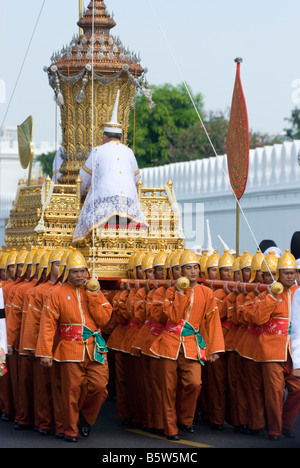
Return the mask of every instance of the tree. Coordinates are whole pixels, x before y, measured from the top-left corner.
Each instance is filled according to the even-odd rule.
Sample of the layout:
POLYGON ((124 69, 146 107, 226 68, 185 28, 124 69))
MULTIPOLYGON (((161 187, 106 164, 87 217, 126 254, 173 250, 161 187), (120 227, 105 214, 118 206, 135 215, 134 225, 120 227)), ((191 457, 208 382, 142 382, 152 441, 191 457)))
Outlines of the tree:
MULTIPOLYGON (((171 162, 170 149, 174 135, 185 129, 197 124, 198 117, 184 85, 173 86, 169 84, 165 84, 160 86, 152 86, 153 92, 153 99, 156 105, 154 109, 149 109, 147 99, 142 95, 138 94, 136 101, 136 114, 135 135, 133 135, 134 131, 134 113, 131 111, 130 120, 130 125, 128 135, 128 144, 133 148, 133 139, 135 143, 135 154, 140 168, 155 165, 167 164, 171 162)), ((203 113, 203 99, 201 93, 192 97, 199 112, 203 113)))
POLYGON ((45 154, 44 153, 35 157, 35 160, 41 164, 44 175, 49 175, 50 178, 52 178, 53 172, 53 163, 55 156, 55 151, 53 152, 49 152, 45 154))
POLYGON ((289 122, 292 126, 291 128, 285 129, 287 139, 291 140, 300 139, 300 109, 296 108, 292 110, 291 117, 289 118, 285 118, 285 120, 289 122))

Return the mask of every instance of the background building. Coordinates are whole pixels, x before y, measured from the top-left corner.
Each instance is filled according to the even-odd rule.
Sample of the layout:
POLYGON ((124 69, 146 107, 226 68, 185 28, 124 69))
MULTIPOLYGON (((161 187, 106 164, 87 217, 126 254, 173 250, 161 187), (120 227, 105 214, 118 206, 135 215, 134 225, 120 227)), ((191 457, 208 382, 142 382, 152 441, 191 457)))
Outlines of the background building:
MULTIPOLYGON (((4 245, 5 229, 5 221, 9 216, 10 211, 15 198, 18 185, 21 180, 27 179, 28 175, 28 170, 22 169, 19 160, 17 136, 17 127, 5 126, 0 131, 0 245, 4 245)), ((35 150, 35 156, 53 151, 54 147, 47 142, 42 142, 39 144, 34 144, 35 150)), ((32 173, 32 178, 36 180, 41 176, 41 168, 39 163, 34 163, 32 173)))
MULTIPOLYGON (((300 230, 300 167, 299 163, 300 141, 292 142, 250 150, 249 163, 249 172, 246 190, 240 202, 242 210, 240 214, 240 252, 247 250, 254 253, 258 244, 264 239, 273 239, 281 249, 290 248, 290 241, 293 233, 300 230)), ((202 245, 206 246, 207 241, 206 228, 206 220, 209 220, 212 241, 213 247, 222 252, 223 248, 218 238, 218 233, 229 247, 235 247, 236 237, 236 202, 231 189, 227 167, 227 156, 222 156, 150 168, 146 168, 141 171, 144 186, 155 187, 164 186, 170 178, 173 182, 178 204, 182 211, 182 222, 187 246, 202 245)))

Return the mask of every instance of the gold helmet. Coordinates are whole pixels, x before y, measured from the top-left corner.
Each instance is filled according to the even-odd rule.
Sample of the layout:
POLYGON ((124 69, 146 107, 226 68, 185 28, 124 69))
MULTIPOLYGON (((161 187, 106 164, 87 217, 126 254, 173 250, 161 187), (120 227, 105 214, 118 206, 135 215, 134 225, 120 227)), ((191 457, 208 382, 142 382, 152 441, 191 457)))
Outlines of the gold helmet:
POLYGON ((46 277, 50 277, 49 276, 51 272, 52 263, 56 262, 60 262, 62 258, 64 251, 62 248, 58 247, 51 251, 51 254, 50 254, 47 268, 46 277))
POLYGON ((35 253, 32 260, 32 266, 30 278, 33 278, 35 275, 39 265, 41 259, 45 252, 45 249, 43 248, 38 248, 35 253))
MULTIPOLYGON (((17 269, 17 265, 24 265, 26 260, 26 258, 29 252, 28 251, 24 246, 18 253, 16 258, 15 265, 15 274, 16 276, 17 269)), ((21 275, 22 277, 22 274, 21 275)))
POLYGON ((230 250, 224 250, 224 253, 219 257, 218 266, 218 276, 219 274, 219 270, 226 267, 231 269, 234 262, 234 258, 233 255, 228 251, 230 250))
POLYGON ((170 275, 171 279, 175 279, 173 277, 173 273, 172 268, 176 266, 179 266, 180 259, 182 254, 182 250, 178 250, 174 252, 173 252, 170 257, 170 275))
POLYGON ((160 266, 165 266, 167 258, 168 258, 168 253, 163 250, 159 250, 159 251, 154 257, 153 263, 153 267, 160 266))
POLYGON ((209 268, 216 267, 217 267, 218 269, 220 256, 218 255, 216 249, 208 258, 208 259, 205 266, 205 275, 207 279, 209 277, 208 270, 209 268))
POLYGON ((170 264, 171 258, 173 254, 173 250, 172 252, 166 255, 166 257, 164 267, 164 279, 167 279, 168 275, 168 271, 170 270, 170 264))
POLYGON ((166 280, 167 276, 167 270, 169 267, 167 263, 165 262, 169 262, 169 255, 162 249, 156 253, 156 254, 153 261, 153 268, 160 266, 164 268, 164 277, 166 280))
POLYGON ((208 257, 207 252, 203 252, 203 254, 200 259, 199 262, 200 262, 200 266, 201 272, 205 274, 206 263, 207 263, 209 256, 208 257))
POLYGON ((253 255, 248 252, 249 251, 244 251, 243 255, 241 257, 239 266, 241 270, 245 268, 251 268, 251 264, 253 256, 253 255))
POLYGON ((32 247, 30 251, 28 252, 24 262, 22 271, 21 276, 22 277, 25 275, 29 264, 30 266, 32 263, 33 258, 37 250, 37 248, 36 247, 32 247))
POLYGON ((191 250, 185 248, 181 254, 180 257, 179 262, 180 272, 182 271, 182 267, 188 264, 198 264, 200 268, 200 264, 199 259, 196 253, 191 250))
POLYGON ((61 278, 62 274, 63 275, 65 267, 66 267, 66 263, 68 256, 73 249, 74 251, 74 248, 72 247, 68 247, 70 248, 64 250, 62 256, 60 260, 59 272, 58 273, 58 278, 61 278))
POLYGON ((295 257, 291 254, 289 249, 286 249, 285 251, 278 260, 276 274, 276 280, 278 280, 279 276, 279 270, 284 269, 295 269, 297 270, 298 268, 295 257))
POLYGON ((41 280, 42 274, 45 269, 46 271, 46 276, 49 263, 49 259, 51 255, 51 250, 46 249, 39 262, 38 277, 38 282, 41 280))
POLYGON ((257 271, 260 271, 261 269, 262 263, 264 259, 265 256, 264 255, 260 250, 257 250, 255 255, 252 257, 251 264, 251 273, 250 282, 253 282, 255 278, 257 271))
POLYGON ((235 258, 233 263, 232 265, 231 276, 233 280, 234 278, 234 273, 240 270, 240 265, 241 255, 239 255, 239 256, 235 258))
POLYGON ((128 270, 133 270, 134 266, 134 260, 137 253, 137 250, 134 250, 134 251, 131 255, 128 262, 128 270))
POLYGON ((81 252, 75 249, 72 249, 67 257, 66 262, 65 271, 63 279, 63 283, 67 280, 70 270, 86 268, 88 271, 88 267, 86 261, 81 252))
POLYGON ((16 249, 14 247, 9 253, 6 260, 6 268, 12 265, 15 265, 15 263, 18 253, 16 249))
POLYGON ((150 252, 143 256, 141 267, 142 266, 143 277, 146 279, 146 271, 153 268, 153 263, 155 256, 155 254, 150 252))
POLYGON ((8 255, 9 257, 10 250, 6 250, 8 251, 3 252, 3 254, 0 260, 0 269, 2 269, 6 270, 6 266, 8 255))
POLYGON ((278 259, 278 257, 276 256, 274 251, 270 251, 268 255, 266 255, 262 262, 261 269, 261 270, 263 273, 268 272, 275 273, 277 269, 278 259))
POLYGON ((136 269, 137 267, 142 266, 142 262, 143 258, 146 254, 145 253, 142 249, 139 249, 136 254, 134 258, 133 263, 134 276, 137 280, 137 276, 136 269))

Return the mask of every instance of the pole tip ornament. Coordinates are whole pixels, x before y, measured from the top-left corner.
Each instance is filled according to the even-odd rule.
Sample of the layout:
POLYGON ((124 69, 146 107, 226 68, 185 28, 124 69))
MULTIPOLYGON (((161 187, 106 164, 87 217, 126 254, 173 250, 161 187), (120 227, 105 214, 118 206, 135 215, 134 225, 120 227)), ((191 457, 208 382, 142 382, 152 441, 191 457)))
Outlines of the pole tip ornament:
POLYGON ((177 286, 181 289, 183 290, 187 289, 190 285, 190 282, 188 278, 183 276, 183 277, 178 278, 177 282, 177 286))
POLYGON ((234 62, 235 60, 235 63, 242 63, 243 61, 244 60, 240 57, 236 57, 238 58, 235 58, 234 62))
POLYGON ((93 278, 89 279, 86 284, 86 289, 91 292, 95 292, 99 290, 99 283, 97 279, 93 278))
POLYGON ((279 282, 273 282, 273 284, 271 286, 271 290, 273 294, 280 294, 282 293, 284 289, 283 285, 279 282))

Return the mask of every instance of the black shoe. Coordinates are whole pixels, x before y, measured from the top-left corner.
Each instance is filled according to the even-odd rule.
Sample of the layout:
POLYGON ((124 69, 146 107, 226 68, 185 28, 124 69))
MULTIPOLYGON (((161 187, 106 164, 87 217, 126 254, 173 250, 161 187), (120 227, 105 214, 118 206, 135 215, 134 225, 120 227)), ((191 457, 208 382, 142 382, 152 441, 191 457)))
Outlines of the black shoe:
POLYGON ((280 440, 280 436, 269 434, 268 437, 268 439, 274 441, 278 441, 280 440))
POLYGON ((14 429, 17 430, 24 430, 33 429, 33 426, 31 425, 27 425, 19 424, 17 421, 14 425, 14 429))
POLYGON ((4 412, 3 411, 1 418, 2 421, 7 422, 8 422, 12 421, 12 417, 8 414, 4 412))
POLYGON ((62 433, 55 433, 55 438, 59 439, 63 439, 64 438, 64 434, 62 433))
POLYGON ((212 430, 221 431, 225 430, 224 429, 224 426, 223 425, 213 424, 212 423, 211 428, 212 430))
POLYGON ((125 426, 130 426, 131 424, 131 418, 124 418, 122 421, 122 425, 125 426))
POLYGON ((47 436, 51 434, 51 431, 49 430, 43 429, 39 429, 39 431, 38 431, 40 435, 47 436))
POLYGON ((251 430, 250 429, 250 433, 251 435, 260 436, 264 436, 266 432, 265 428, 259 428, 261 429, 251 430))
POLYGON ((171 436, 167 436, 168 441, 169 440, 171 440, 175 441, 180 440, 179 435, 178 434, 171 436))
POLYGON ((284 437, 289 438, 295 438, 295 433, 293 431, 284 429, 283 428, 282 432, 284 436, 284 437))
POLYGON ((181 429, 185 432, 192 433, 196 432, 195 431, 194 425, 185 425, 181 423, 180 425, 181 429))
POLYGON ((91 427, 87 422, 83 416, 81 416, 79 424, 79 429, 80 433, 83 437, 87 437, 89 436, 91 431, 91 427))
POLYGON ((78 442, 78 437, 74 437, 66 435, 65 434, 64 439, 65 441, 70 442, 76 442, 74 443, 78 442))

